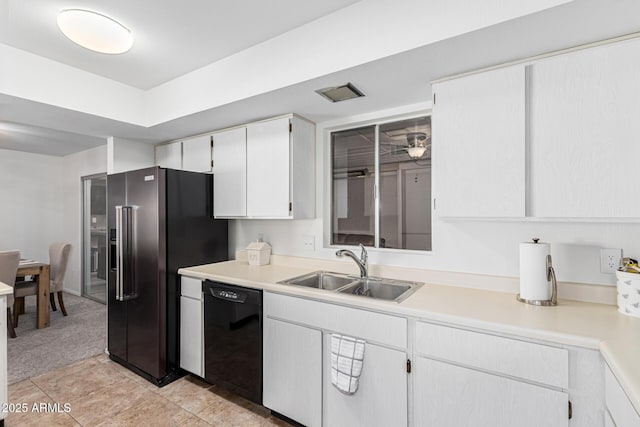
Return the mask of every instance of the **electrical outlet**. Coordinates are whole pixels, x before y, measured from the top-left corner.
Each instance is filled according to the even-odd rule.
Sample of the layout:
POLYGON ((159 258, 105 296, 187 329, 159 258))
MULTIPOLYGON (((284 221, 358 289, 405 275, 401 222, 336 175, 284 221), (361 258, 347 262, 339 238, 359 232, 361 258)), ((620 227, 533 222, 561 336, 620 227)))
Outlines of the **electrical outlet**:
POLYGON ((303 235, 303 249, 305 250, 314 251, 315 249, 315 237, 312 235, 303 235))
POLYGON ((600 269, 601 273, 614 273, 620 265, 621 260, 622 256, 622 249, 613 248, 615 249, 607 248, 609 249, 601 249, 601 264, 600 269))

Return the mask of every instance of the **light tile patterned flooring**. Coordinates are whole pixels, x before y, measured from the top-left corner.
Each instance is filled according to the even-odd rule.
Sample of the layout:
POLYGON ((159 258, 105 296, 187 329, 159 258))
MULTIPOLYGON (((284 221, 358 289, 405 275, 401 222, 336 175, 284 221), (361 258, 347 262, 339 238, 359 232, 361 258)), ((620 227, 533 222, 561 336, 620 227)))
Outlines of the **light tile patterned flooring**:
POLYGON ((9 404, 24 404, 30 409, 25 413, 11 412, 5 421, 6 427, 23 426, 202 426, 290 426, 283 421, 271 416, 267 409, 191 376, 184 377, 162 388, 158 388, 132 372, 112 361, 104 354, 13 384, 9 386, 9 404), (59 403, 60 412, 31 412, 34 403, 59 403), (70 412, 64 413, 64 403, 70 404, 70 412))

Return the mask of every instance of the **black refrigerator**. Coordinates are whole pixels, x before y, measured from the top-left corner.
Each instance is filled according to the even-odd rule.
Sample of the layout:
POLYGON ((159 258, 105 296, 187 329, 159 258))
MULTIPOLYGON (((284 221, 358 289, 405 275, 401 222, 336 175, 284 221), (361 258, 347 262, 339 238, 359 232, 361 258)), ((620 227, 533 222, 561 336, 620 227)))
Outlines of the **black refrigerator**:
POLYGON ((110 358, 162 387, 179 376, 179 279, 177 272, 178 268, 228 260, 228 224, 226 220, 213 220, 213 175, 153 167, 107 176, 107 189, 109 244, 108 303, 108 349, 110 358))

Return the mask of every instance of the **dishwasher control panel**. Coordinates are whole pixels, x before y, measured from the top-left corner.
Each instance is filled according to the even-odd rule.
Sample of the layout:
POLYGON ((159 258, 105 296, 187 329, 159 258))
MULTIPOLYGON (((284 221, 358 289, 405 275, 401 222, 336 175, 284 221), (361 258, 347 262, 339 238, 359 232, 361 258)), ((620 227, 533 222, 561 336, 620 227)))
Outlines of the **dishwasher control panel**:
POLYGON ((224 289, 216 288, 209 288, 210 292, 212 296, 223 299, 237 302, 244 303, 247 297, 246 294, 236 292, 224 289))

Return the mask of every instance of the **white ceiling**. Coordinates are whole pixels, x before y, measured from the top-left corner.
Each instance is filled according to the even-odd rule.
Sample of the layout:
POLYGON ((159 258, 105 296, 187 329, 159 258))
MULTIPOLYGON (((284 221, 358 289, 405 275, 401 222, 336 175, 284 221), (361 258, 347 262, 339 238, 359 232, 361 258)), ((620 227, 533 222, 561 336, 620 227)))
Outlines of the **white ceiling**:
MULTIPOLYGON (((0 123, 22 124, 22 132, 13 137, 0 127, 0 148, 63 155, 105 143, 108 135, 151 143, 172 140, 250 121, 291 112, 297 113, 319 123, 385 109, 429 101, 431 92, 429 81, 442 77, 573 46, 640 31, 640 2, 633 0, 577 0, 567 4, 433 43, 408 51, 251 97, 169 121, 147 128, 6 95, 0 93, 0 123), (353 83, 367 95, 358 99, 332 104, 316 94, 314 90, 347 82, 353 83), (28 144, 24 142, 28 134, 25 126, 35 126, 37 138, 28 144), (43 144, 47 130, 51 130, 51 139, 43 144), (84 140, 77 135, 87 135, 84 140)), ((57 1, 34 0, 27 2, 0 0, 0 12, 3 20, 0 24, 1 37, 20 39, 13 31, 5 29, 7 7, 19 3, 62 4, 57 1)), ((150 2, 141 2, 146 8, 135 2, 88 2, 92 6, 99 3, 119 5, 124 10, 153 9, 150 2)), ((74 66, 83 68, 78 62, 98 63, 77 52, 69 54, 74 66)), ((28 36, 34 46, 47 43, 33 25, 34 34, 28 36)), ((176 26, 166 26, 165 33, 182 37, 176 26)), ((168 68, 173 67, 174 58, 160 54, 168 68)), ((119 71, 126 75, 129 68, 132 75, 137 75, 137 66, 131 66, 119 71)), ((197 11, 196 5, 202 3, 205 10, 210 2, 188 2, 197 11)), ((334 8, 351 2, 330 2, 334 8)), ((201 60, 198 54, 190 53, 193 61, 201 60)), ((55 59, 65 62, 63 54, 55 59)), ((64 49, 82 49, 68 46, 64 49)))
POLYGON ((153 0, 84 0, 78 3, 66 0, 2 0, 0 4, 0 42, 140 89, 148 89, 286 32, 360 0, 324 0, 320 1, 274 0, 265 1, 239 0, 224 2, 208 0, 163 1, 153 0), (56 20, 58 12, 66 8, 78 8, 92 10, 114 18, 131 30, 134 36, 134 44, 130 52, 122 55, 105 55, 89 51, 70 42, 57 27, 56 20))

